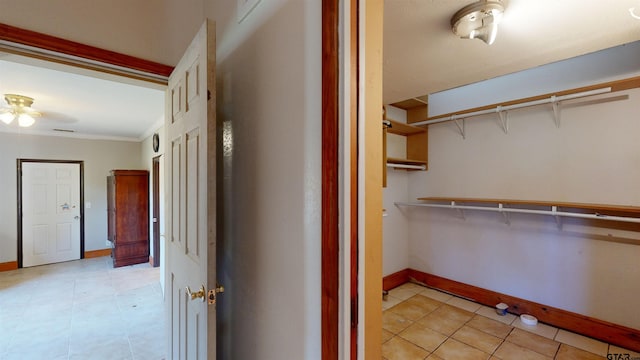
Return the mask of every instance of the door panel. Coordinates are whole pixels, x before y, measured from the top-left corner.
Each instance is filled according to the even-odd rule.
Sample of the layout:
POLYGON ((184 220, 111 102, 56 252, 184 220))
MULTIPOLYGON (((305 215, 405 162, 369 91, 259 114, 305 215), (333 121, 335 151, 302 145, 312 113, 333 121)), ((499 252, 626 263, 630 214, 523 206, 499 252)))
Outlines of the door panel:
POLYGON ((80 163, 21 162, 22 214, 22 243, 23 267, 80 259, 80 163))
POLYGON ((216 283, 215 268, 215 248, 216 244, 215 213, 216 207, 215 96, 208 97, 203 94, 214 93, 215 46, 213 24, 206 21, 170 77, 166 98, 167 107, 165 124, 166 134, 166 187, 168 191, 166 210, 166 233, 170 235, 166 245, 166 278, 168 282, 167 310, 170 327, 168 333, 168 352, 172 359, 215 359, 215 306, 210 306, 206 300, 206 290, 215 288, 216 283), (204 291, 194 299, 188 292, 197 293, 204 285, 204 291))

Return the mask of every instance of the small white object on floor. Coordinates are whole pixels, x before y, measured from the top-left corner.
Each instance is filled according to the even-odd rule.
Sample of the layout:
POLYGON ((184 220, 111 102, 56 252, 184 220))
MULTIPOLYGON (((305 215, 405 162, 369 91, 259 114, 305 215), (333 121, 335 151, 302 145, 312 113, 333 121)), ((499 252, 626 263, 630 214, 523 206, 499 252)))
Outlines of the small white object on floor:
POLYGON ((537 325, 538 321, 539 320, 535 317, 531 315, 525 314, 521 314, 520 317, 522 323, 529 326, 533 326, 537 325))
POLYGON ((504 303, 500 303, 495 306, 496 308, 496 313, 501 316, 503 316, 507 314, 508 305, 504 303))

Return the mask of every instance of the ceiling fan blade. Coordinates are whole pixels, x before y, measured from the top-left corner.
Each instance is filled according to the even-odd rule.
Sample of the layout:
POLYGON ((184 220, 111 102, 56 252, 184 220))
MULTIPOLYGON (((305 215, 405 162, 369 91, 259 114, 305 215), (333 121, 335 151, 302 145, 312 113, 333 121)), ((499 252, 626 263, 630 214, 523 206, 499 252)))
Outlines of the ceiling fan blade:
POLYGON ((61 113, 47 111, 40 114, 40 116, 41 116, 39 120, 44 121, 48 121, 69 124, 78 122, 78 119, 61 113))

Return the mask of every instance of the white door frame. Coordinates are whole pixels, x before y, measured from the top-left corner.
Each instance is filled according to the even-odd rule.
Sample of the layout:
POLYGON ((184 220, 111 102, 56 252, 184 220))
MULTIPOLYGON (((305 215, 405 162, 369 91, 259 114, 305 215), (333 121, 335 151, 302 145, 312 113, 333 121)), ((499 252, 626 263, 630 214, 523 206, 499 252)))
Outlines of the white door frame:
POLYGON ((23 210, 22 199, 23 192, 22 185, 22 163, 51 163, 74 164, 78 164, 80 169, 80 177, 79 181, 80 191, 80 220, 80 259, 84 259, 85 240, 84 235, 85 231, 84 220, 84 161, 76 160, 58 160, 36 159, 17 159, 17 241, 17 256, 18 268, 23 268, 23 236, 22 227, 23 223, 22 216, 22 208, 23 210))

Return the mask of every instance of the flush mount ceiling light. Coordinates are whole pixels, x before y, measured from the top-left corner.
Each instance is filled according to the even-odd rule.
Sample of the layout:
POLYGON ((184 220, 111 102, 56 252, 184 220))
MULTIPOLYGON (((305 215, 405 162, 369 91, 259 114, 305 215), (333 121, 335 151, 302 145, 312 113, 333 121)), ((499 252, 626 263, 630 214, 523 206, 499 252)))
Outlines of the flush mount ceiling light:
POLYGON ((42 115, 30 107, 34 103, 34 99, 26 96, 11 94, 5 94, 4 97, 9 107, 0 109, 0 120, 8 125, 17 117, 19 126, 24 127, 32 126, 35 122, 34 116, 35 117, 42 115))
POLYGON ((451 20, 452 31, 458 36, 464 39, 479 39, 490 45, 494 42, 497 34, 497 27, 500 21, 505 8, 502 1, 494 0, 482 0, 466 6, 455 13, 451 20))

